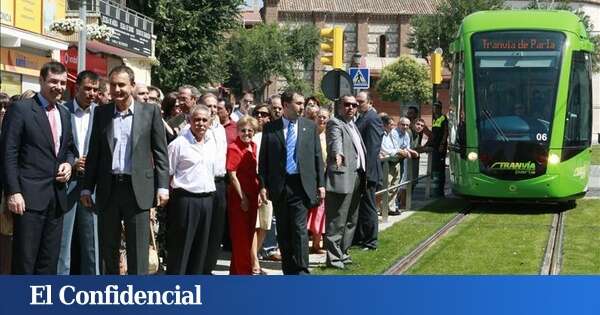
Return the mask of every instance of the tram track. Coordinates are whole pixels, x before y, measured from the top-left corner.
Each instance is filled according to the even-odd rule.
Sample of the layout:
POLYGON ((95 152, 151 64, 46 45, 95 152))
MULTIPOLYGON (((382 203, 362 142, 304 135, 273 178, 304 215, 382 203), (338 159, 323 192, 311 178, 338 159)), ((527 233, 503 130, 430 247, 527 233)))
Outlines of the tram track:
POLYGON ((550 228, 548 241, 540 270, 540 275, 559 275, 562 262, 562 252, 564 232, 565 212, 559 210, 559 212, 554 215, 551 227, 550 228))
POLYGON ((440 239, 455 227, 462 222, 470 212, 470 209, 466 209, 460 213, 422 242, 408 254, 399 260, 391 267, 384 272, 384 275, 398 275, 402 274, 412 267, 425 253, 432 246, 440 239))

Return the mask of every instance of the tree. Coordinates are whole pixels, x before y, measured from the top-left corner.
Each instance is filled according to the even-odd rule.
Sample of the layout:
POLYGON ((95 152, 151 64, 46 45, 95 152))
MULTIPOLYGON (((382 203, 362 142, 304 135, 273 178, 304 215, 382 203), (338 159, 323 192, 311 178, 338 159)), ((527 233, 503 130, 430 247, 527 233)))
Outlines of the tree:
POLYGON ((154 19, 154 33, 157 37, 155 49, 156 56, 160 62, 160 66, 153 67, 153 82, 166 91, 175 90, 179 85, 190 84, 197 86, 215 82, 223 82, 228 76, 226 64, 229 54, 224 51, 223 46, 227 42, 226 35, 239 24, 239 10, 244 1, 238 0, 128 0, 128 6, 154 19))
POLYGON ((311 88, 299 74, 305 69, 309 67, 318 53, 319 37, 318 31, 313 25, 306 25, 295 28, 281 28, 274 24, 261 24, 249 29, 241 28, 233 34, 226 48, 235 55, 229 61, 230 79, 227 85, 233 88, 238 95, 242 89, 252 90, 258 95, 262 95, 266 86, 271 83, 272 78, 281 77, 285 78, 289 86, 307 93, 311 88))
POLYGON ((409 35, 409 39, 406 46, 417 51, 418 56, 425 58, 437 47, 443 48, 444 52, 449 52, 449 45, 453 40, 463 19, 468 15, 477 11, 486 10, 491 10, 504 8, 504 0, 444 0, 440 5, 436 13, 432 15, 428 15, 416 16, 411 19, 411 25, 413 30, 409 35))
POLYGON ((385 67, 382 71, 381 77, 376 86, 377 91, 385 101, 395 101, 424 103, 431 99, 432 95, 432 88, 430 80, 429 68, 426 65, 420 64, 413 58, 409 56, 401 56, 398 61, 385 67))

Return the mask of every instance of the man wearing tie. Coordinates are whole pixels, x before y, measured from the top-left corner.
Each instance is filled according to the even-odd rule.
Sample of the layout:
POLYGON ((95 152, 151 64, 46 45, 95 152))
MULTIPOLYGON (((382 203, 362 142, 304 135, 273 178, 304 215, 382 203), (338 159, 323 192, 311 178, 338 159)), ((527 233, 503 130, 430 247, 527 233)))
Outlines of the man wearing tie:
POLYGON ((366 163, 365 148, 358 130, 353 120, 355 116, 358 105, 354 96, 347 95, 342 97, 335 116, 327 122, 326 133, 328 155, 326 178, 326 196, 325 200, 326 216, 326 233, 324 246, 327 252, 326 264, 331 267, 342 269, 352 261, 347 251, 351 246, 358 218, 358 208, 360 200, 360 187, 364 183, 366 163))
POLYGON ((308 209, 316 205, 325 197, 323 165, 321 147, 319 137, 315 123, 307 119, 301 117, 304 105, 304 96, 294 91, 287 91, 281 97, 284 110, 283 117, 264 125, 259 158, 259 168, 260 194, 261 202, 272 201, 277 221, 277 235, 282 255, 282 272, 287 275, 302 274, 308 274, 308 244, 307 217, 308 209))
POLYGON ((4 157, 3 161, 4 189, 7 196, 8 210, 14 213, 14 236, 12 274, 56 274, 60 245, 64 212, 68 210, 67 201, 67 183, 70 178, 72 165, 74 161, 75 150, 73 143, 70 118, 67 109, 58 104, 66 87, 67 77, 66 68, 58 62, 50 62, 43 65, 40 71, 40 91, 32 99, 22 100, 11 106, 4 121, 2 150, 4 157))
POLYGON ((96 105, 95 101, 97 97, 100 77, 93 71, 86 70, 79 73, 75 82, 76 90, 75 98, 64 105, 69 109, 72 128, 73 139, 77 152, 73 175, 69 183, 68 196, 68 210, 64 217, 60 256, 59 257, 58 274, 69 275, 71 263, 71 243, 74 230, 78 232, 76 236, 79 246, 80 260, 79 272, 85 275, 94 275, 99 274, 98 257, 97 216, 92 209, 84 207, 79 200, 84 172, 90 134, 92 129, 93 115, 96 105))
POLYGON ((383 174, 379 156, 382 140, 384 133, 383 124, 376 111, 372 106, 372 101, 369 93, 364 91, 357 94, 356 99, 359 105, 358 110, 360 114, 356 122, 366 148, 366 153, 367 163, 366 172, 367 184, 362 196, 359 211, 358 226, 355 234, 354 243, 362 247, 363 250, 375 250, 378 245, 378 215, 376 206, 375 195, 378 186, 382 184, 382 178, 383 174))
POLYGON ((154 206, 165 206, 169 197, 168 190, 169 170, 165 133, 158 106, 145 106, 132 98, 135 85, 134 73, 131 68, 123 65, 115 68, 109 73, 110 89, 113 103, 97 108, 94 114, 93 128, 90 138, 81 201, 88 208, 93 206, 91 195, 95 188, 96 202, 99 210, 99 228, 101 256, 108 274, 119 274, 119 250, 121 231, 121 219, 125 222, 127 253, 127 267, 130 274, 148 274, 149 238, 149 209, 154 206))

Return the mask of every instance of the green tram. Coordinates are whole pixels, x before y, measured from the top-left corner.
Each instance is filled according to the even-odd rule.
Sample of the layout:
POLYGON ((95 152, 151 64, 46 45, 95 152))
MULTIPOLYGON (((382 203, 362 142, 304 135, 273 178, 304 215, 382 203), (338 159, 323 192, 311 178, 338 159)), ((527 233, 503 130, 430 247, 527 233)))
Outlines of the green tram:
POLYGON ((471 14, 465 18, 450 49, 453 57, 449 119, 449 140, 450 178, 453 192, 474 200, 554 201, 569 204, 586 193, 591 155, 592 102, 591 55, 594 48, 579 17, 567 11, 512 10, 508 11, 484 11, 471 14))

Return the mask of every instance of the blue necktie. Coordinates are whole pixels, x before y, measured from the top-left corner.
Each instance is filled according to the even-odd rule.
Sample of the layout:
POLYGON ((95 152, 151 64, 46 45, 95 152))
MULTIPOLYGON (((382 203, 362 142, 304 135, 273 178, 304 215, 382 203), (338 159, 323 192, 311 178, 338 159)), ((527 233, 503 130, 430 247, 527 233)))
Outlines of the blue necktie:
POLYGON ((296 174, 298 173, 297 169, 297 165, 295 159, 295 150, 297 138, 296 132, 294 126, 296 122, 289 121, 287 130, 286 147, 286 172, 289 174, 296 174))

